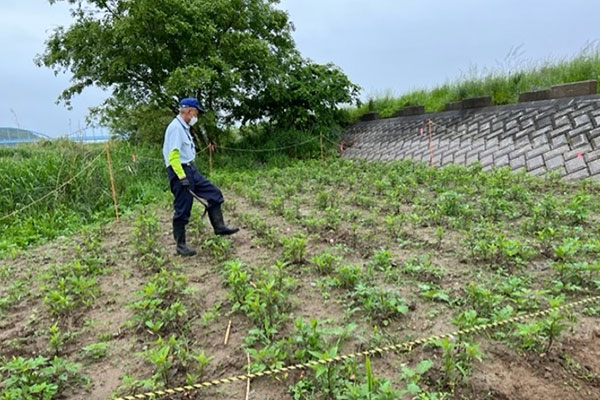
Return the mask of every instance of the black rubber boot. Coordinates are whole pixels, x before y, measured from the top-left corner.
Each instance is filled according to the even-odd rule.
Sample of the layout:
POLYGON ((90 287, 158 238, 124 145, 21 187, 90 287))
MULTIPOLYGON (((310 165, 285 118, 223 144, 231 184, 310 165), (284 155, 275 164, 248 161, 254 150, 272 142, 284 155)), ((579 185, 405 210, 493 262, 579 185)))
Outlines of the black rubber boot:
POLYGON ((234 226, 230 227, 226 226, 223 219, 223 215, 221 209, 221 204, 216 204, 218 205, 213 206, 207 210, 211 224, 212 224, 214 231, 215 235, 230 235, 236 233, 240 229, 234 226))
POLYGON ((176 250, 179 255, 184 256, 192 256, 196 254, 196 251, 186 245, 185 230, 185 225, 180 224, 173 221, 173 235, 175 240, 177 244, 176 250))

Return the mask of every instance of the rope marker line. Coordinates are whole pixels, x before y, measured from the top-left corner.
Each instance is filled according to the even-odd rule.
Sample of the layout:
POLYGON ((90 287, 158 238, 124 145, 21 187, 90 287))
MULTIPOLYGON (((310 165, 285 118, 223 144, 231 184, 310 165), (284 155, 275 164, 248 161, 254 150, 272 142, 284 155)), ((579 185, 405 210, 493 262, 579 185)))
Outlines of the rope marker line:
POLYGON ((303 145, 316 140, 320 138, 318 137, 314 137, 305 141, 291 145, 281 147, 277 148, 267 149, 250 149, 234 148, 223 146, 219 146, 216 148, 226 150, 244 152, 263 152, 278 151, 287 149, 303 145))
POLYGON ((600 301, 600 296, 594 296, 560 306, 509 318, 505 320, 480 325, 457 331, 399 343, 382 347, 378 347, 363 351, 334 357, 328 359, 312 360, 305 363, 301 363, 268 370, 206 381, 190 385, 121 397, 113 400, 121 400, 153 399, 160 396, 188 393, 211 387, 238 382, 244 382, 250 379, 281 374, 287 372, 301 370, 320 365, 324 365, 352 359, 395 351, 401 351, 410 352, 416 347, 443 339, 478 333, 494 328, 498 328, 516 322, 523 321, 547 315, 554 311, 561 311, 600 301))
POLYGON ((104 152, 100 152, 98 156, 97 156, 85 166, 75 175, 63 183, 55 189, 49 192, 43 196, 37 199, 21 208, 14 211, 6 215, 0 217, 0 221, 7 219, 41 202, 52 195, 56 193, 81 175, 95 163, 98 159, 104 155, 104 152))

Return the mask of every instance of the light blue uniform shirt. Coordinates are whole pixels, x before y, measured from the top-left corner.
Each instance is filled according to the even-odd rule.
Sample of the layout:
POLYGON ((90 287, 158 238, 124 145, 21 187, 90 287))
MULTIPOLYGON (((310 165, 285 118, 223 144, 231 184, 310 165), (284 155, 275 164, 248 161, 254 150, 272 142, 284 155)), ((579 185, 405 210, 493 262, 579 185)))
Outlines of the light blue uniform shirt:
POLYGON ((165 133, 163 148, 163 155, 166 166, 169 167, 169 153, 174 150, 179 150, 181 163, 189 163, 194 161, 195 157, 195 147, 190 130, 190 126, 184 121, 182 117, 178 115, 168 126, 165 133))

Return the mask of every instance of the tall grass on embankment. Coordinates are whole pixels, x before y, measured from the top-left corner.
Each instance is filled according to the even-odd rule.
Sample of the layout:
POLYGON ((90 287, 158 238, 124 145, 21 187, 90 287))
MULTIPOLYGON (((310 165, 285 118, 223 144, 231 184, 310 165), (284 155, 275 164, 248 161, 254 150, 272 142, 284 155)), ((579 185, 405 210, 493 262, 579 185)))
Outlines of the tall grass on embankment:
MULTIPOLYGON (((516 103, 520 93, 535 90, 549 88, 553 85, 593 79, 598 79, 600 75, 600 47, 591 45, 574 57, 557 60, 548 60, 526 66, 516 67, 505 67, 480 73, 475 70, 454 82, 449 82, 431 89, 416 90, 399 96, 388 94, 372 97, 358 108, 349 108, 348 112, 350 121, 355 121, 362 115, 368 112, 377 111, 383 117, 390 117, 395 111, 406 106, 423 105, 428 112, 442 111, 446 103, 472 97, 485 96, 491 96, 494 103, 498 105, 516 103)), ((514 54, 508 58, 515 58, 514 54)))
MULTIPOLYGON (((75 231, 87 224, 114 219, 114 212, 111 189, 104 144, 81 145, 65 140, 39 142, 11 148, 0 147, 0 219, 0 257, 19 249, 75 231)), ((111 145, 111 158, 118 201, 121 214, 136 206, 155 202, 168 189, 160 149, 132 146, 124 142, 116 142, 111 145)))
MULTIPOLYGON (((24 248, 50 240, 58 236, 71 234, 90 224, 107 222, 114 218, 114 212, 110 180, 104 144, 91 144, 83 146, 66 140, 56 140, 23 145, 11 148, 0 147, 0 258, 24 248)), ((318 158, 321 153, 319 136, 309 132, 290 131, 271 135, 264 134, 248 135, 241 141, 217 146, 216 152, 212 154, 213 175, 210 175, 209 158, 206 149, 199 149, 195 163, 199 170, 218 185, 227 180, 228 172, 245 170, 253 171, 264 166, 283 167, 295 159, 318 158)), ((135 208, 162 201, 171 201, 161 149, 157 146, 153 147, 133 145, 123 141, 111 142, 111 158, 119 209, 121 215, 135 208)), ((323 155, 328 158, 337 154, 331 138, 325 137, 323 147, 323 155)))

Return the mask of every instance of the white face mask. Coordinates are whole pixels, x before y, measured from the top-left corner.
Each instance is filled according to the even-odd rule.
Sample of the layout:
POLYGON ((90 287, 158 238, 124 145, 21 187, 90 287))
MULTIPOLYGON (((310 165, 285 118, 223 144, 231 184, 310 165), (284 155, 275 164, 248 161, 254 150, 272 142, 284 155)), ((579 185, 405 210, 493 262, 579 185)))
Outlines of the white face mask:
POLYGON ((189 124, 191 126, 195 125, 197 123, 198 119, 195 115, 190 121, 189 124))

